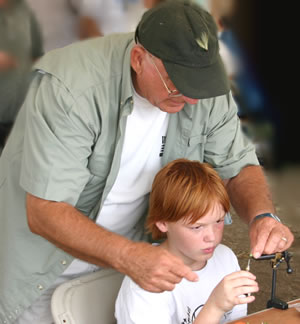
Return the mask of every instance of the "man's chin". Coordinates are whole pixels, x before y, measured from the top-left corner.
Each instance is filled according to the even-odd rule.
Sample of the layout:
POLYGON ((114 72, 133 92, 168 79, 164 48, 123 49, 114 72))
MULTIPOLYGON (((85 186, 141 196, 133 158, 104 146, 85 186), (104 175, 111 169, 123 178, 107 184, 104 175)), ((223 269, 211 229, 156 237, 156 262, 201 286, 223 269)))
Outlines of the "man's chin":
POLYGON ((184 103, 176 103, 178 104, 173 104, 163 105, 160 109, 165 112, 170 113, 176 113, 182 110, 184 106, 184 103))

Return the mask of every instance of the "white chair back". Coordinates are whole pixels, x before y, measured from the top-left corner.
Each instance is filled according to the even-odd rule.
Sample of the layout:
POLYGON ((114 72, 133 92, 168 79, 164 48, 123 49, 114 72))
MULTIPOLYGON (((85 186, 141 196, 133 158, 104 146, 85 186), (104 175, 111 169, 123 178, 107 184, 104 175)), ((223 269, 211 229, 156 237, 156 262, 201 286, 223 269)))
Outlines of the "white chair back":
POLYGON ((115 305, 115 301, 124 276, 124 275, 112 269, 102 269, 98 271, 69 281, 62 284, 55 289, 51 301, 51 309, 55 324, 115 324, 116 322, 114 315, 115 305))

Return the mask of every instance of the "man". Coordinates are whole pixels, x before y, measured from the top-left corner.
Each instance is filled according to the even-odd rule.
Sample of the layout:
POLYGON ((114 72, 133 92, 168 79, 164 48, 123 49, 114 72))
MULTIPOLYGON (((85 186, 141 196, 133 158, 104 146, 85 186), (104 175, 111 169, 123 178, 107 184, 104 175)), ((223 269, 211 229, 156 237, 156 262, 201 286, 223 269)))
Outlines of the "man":
MULTIPOLYGON (((169 161, 182 157, 209 162, 225 181, 233 206, 237 212, 250 226, 251 249, 255 256, 287 249, 294 239, 291 232, 270 214, 274 209, 266 182, 254 152, 254 148, 242 134, 238 120, 236 107, 229 92, 226 76, 218 53, 217 30, 211 16, 199 7, 187 1, 167 1, 145 13, 136 31, 136 44, 133 34, 118 34, 78 43, 45 55, 36 67, 36 72, 26 99, 0 161, 0 202, 1 206, 0 249, 1 269, 0 278, 0 318, 10 324, 22 313, 30 312, 27 323, 35 323, 31 316, 39 303, 58 282, 94 270, 97 266, 112 267, 129 276, 144 289, 155 292, 173 289, 183 277, 194 282, 198 277, 179 259, 166 251, 160 251, 147 243, 139 241, 143 238, 143 216, 147 211, 147 203, 152 181, 158 170, 169 161)), ((49 323, 36 318, 37 323, 49 323)))

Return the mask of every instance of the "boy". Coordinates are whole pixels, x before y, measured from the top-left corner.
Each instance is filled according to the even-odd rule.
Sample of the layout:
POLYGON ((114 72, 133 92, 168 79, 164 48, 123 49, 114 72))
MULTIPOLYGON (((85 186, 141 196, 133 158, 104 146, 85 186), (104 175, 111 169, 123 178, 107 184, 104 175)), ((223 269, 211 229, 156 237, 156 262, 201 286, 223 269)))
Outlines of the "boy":
POLYGON ((154 240, 165 239, 157 248, 167 250, 182 259, 199 277, 198 282, 190 282, 183 280, 177 284, 174 290, 160 293, 152 293, 144 290, 134 283, 128 276, 124 278, 116 303, 116 316, 118 323, 127 324, 161 324, 171 324, 200 323, 211 324, 224 323, 246 315, 247 311, 247 303, 254 301, 255 297, 246 294, 258 291, 258 285, 253 274, 240 270, 237 259, 232 250, 221 244, 225 214, 230 210, 230 202, 225 188, 221 179, 213 168, 207 164, 183 159, 179 159, 170 163, 160 170, 154 180, 150 197, 149 213, 146 225, 154 240))

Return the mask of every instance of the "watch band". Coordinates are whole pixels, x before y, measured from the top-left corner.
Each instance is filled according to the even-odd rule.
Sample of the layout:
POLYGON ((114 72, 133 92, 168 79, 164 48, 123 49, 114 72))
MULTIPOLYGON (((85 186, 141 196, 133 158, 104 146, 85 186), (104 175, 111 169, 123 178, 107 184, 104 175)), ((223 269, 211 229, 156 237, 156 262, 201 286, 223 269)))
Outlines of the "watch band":
POLYGON ((250 226, 255 220, 266 217, 270 217, 274 219, 280 223, 282 223, 279 217, 276 215, 272 213, 262 213, 264 214, 260 214, 253 218, 249 224, 250 226))

